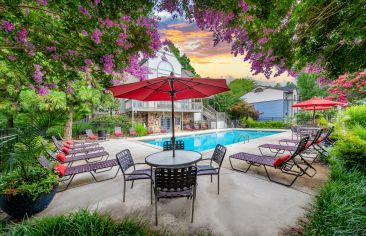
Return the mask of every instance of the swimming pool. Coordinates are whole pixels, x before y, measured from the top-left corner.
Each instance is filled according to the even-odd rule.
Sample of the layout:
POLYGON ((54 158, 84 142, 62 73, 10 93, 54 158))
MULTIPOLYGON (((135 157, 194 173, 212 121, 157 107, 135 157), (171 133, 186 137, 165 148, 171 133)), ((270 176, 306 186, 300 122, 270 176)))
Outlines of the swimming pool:
MULTIPOLYGON (((217 144, 227 145, 242 142, 243 142, 248 136, 250 140, 262 137, 280 133, 282 131, 265 131, 243 130, 231 130, 227 131, 221 131, 208 133, 196 134, 192 133, 191 135, 183 136, 177 136, 175 140, 183 140, 185 145, 185 150, 199 151, 203 151, 215 148, 217 144)), ((143 142, 154 145, 162 147, 164 141, 168 141, 171 138, 156 138, 158 139, 146 140, 142 140, 143 142)))

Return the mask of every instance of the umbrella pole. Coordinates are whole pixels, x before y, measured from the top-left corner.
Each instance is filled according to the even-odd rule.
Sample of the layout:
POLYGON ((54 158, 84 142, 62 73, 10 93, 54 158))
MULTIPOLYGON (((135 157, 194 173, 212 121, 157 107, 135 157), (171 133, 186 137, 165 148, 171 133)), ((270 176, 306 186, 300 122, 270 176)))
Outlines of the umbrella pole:
POLYGON ((171 140, 172 144, 173 157, 175 157, 175 125, 174 108, 174 98, 175 92, 173 84, 174 83, 173 79, 170 79, 170 83, 171 89, 170 93, 171 97, 171 102, 172 118, 172 136, 171 140))

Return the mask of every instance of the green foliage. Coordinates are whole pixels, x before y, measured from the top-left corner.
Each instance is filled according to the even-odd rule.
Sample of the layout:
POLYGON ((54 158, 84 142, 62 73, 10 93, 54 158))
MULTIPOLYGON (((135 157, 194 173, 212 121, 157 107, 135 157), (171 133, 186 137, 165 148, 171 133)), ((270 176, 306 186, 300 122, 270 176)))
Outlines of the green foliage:
POLYGON ((39 165, 30 166, 28 172, 27 178, 24 178, 22 171, 18 168, 4 175, 0 176, 0 195, 11 195, 13 196, 18 195, 27 195, 36 198, 43 193, 47 193, 51 191, 55 185, 59 183, 59 177, 52 171, 48 169, 44 168, 38 164, 39 165))
POLYGON ((231 106, 232 107, 235 104, 241 101, 240 98, 242 96, 248 92, 254 89, 256 85, 254 81, 249 79, 236 79, 229 84, 229 87, 231 91, 219 94, 209 99, 209 104, 216 110, 220 112, 227 112, 231 106))
POLYGON ((242 120, 242 124, 247 127, 250 128, 267 128, 282 129, 288 126, 288 124, 284 122, 278 121, 271 121, 261 122, 255 121, 250 117, 248 118, 243 118, 242 120))
POLYGON ((131 118, 126 115, 97 115, 92 119, 90 123, 93 127, 93 130, 101 129, 105 129, 109 133, 114 134, 115 128, 116 126, 121 127, 121 128, 124 133, 128 133, 128 130, 131 126, 131 118))
POLYGON ((329 180, 317 195, 311 212, 306 217, 310 220, 305 227, 304 235, 364 235, 366 232, 365 215, 366 217, 366 200, 365 196, 366 184, 366 173, 355 170, 346 170, 340 165, 334 164, 331 169, 331 174, 329 180))
POLYGON ((253 118, 254 119, 258 119, 259 115, 259 112, 251 105, 244 101, 239 101, 239 102, 231 106, 228 111, 229 115, 233 118, 237 119, 241 119, 244 117, 248 118, 249 117, 253 118))
POLYGON ((351 133, 347 133, 340 138, 336 143, 333 149, 333 153, 334 157, 339 159, 340 163, 344 165, 348 169, 356 167, 366 170, 366 141, 361 139, 360 137, 351 133))
POLYGON ((362 127, 366 127, 366 105, 357 105, 359 106, 354 106, 348 107, 344 113, 343 118, 343 120, 342 120, 348 128, 351 128, 357 125, 361 125, 362 127))
POLYGON ((310 99, 314 97, 323 97, 327 95, 328 93, 326 88, 320 88, 316 81, 317 81, 319 77, 320 76, 314 73, 300 73, 297 78, 297 86, 300 94, 303 101, 310 99))
POLYGON ((366 140, 366 127, 364 127, 360 125, 356 125, 352 128, 352 132, 356 135, 360 137, 361 139, 366 140))
POLYGON ((43 236, 54 235, 91 235, 95 236, 116 235, 134 235, 138 236, 159 235, 165 235, 162 233, 148 228, 146 223, 139 220, 133 220, 128 218, 124 218, 123 221, 119 222, 114 221, 109 215, 100 214, 95 211, 90 213, 87 209, 83 209, 77 212, 66 214, 66 215, 37 218, 25 221, 19 225, 9 226, 6 230, 6 235, 10 236, 15 235, 43 236))
POLYGON ((147 133, 147 129, 143 124, 139 123, 135 123, 134 126, 134 128, 137 134, 137 136, 143 136, 147 135, 148 131, 147 133))
POLYGON ((197 74, 195 70, 191 64, 190 60, 186 55, 186 54, 181 55, 181 53, 179 49, 171 42, 170 42, 168 46, 170 51, 171 51, 181 64, 183 68, 184 69, 190 71, 194 76, 199 77, 201 76, 197 74))
MULTIPOLYGON (((86 122, 74 122, 72 128, 72 132, 75 136, 79 136, 80 135, 88 129, 93 129, 93 127, 90 123, 86 122)), ((61 134, 63 135, 63 130, 61 134)))

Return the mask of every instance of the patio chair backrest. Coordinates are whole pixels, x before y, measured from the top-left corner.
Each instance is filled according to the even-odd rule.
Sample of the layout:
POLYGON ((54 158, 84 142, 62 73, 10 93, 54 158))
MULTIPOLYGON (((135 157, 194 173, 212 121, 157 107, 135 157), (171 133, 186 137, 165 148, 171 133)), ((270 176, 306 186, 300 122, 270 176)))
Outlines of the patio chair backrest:
POLYGON ((323 138, 324 139, 330 138, 329 137, 334 130, 334 126, 332 126, 332 128, 331 126, 325 134, 323 138))
POLYGON ((115 127, 115 132, 121 132, 121 130, 122 132, 121 127, 115 127))
POLYGON ((157 167, 155 170, 155 188, 157 191, 172 192, 191 190, 196 185, 197 179, 197 166, 187 166, 185 167, 178 167, 174 168, 166 167, 157 167))
POLYGON ((186 129, 191 129, 190 125, 188 124, 186 124, 185 128, 186 126, 186 129))
POLYGON ((86 129, 88 130, 85 130, 87 136, 89 137, 90 136, 94 136, 94 135, 91 129, 86 129))
POLYGON ((306 145, 309 139, 309 136, 304 136, 306 137, 302 138, 298 144, 296 151, 293 153, 290 159, 294 158, 295 157, 301 153, 306 149, 306 145))
POLYGON ((318 140, 321 136, 324 131, 323 129, 319 129, 316 133, 314 137, 311 141, 311 142, 310 146, 317 142, 318 140))
MULTIPOLYGON (((184 141, 182 140, 176 140, 175 145, 175 150, 184 150, 184 141)), ((170 141, 164 141, 163 146, 163 150, 166 151, 171 150, 173 149, 172 142, 170 141)))
POLYGON ((121 169, 123 173, 129 168, 135 165, 134 161, 133 160, 132 156, 129 149, 126 149, 116 154, 116 158, 121 169))
POLYGON ((129 127, 129 132, 135 132, 135 130, 132 126, 130 129, 129 127))
POLYGON ((298 126, 290 126, 291 131, 294 133, 298 132, 298 126))
POLYGON ((222 163, 226 153, 227 149, 226 147, 220 144, 217 144, 213 153, 211 160, 211 162, 213 161, 219 165, 219 167, 220 167, 222 163))
POLYGON ((40 164, 45 168, 49 169, 50 168, 50 164, 48 159, 42 155, 37 159, 40 164))
POLYGON ((195 129, 199 129, 199 125, 198 124, 194 124, 194 127, 195 129))
POLYGON ((57 148, 57 149, 62 150, 63 148, 62 144, 53 136, 52 135, 52 139, 54 144, 57 148))

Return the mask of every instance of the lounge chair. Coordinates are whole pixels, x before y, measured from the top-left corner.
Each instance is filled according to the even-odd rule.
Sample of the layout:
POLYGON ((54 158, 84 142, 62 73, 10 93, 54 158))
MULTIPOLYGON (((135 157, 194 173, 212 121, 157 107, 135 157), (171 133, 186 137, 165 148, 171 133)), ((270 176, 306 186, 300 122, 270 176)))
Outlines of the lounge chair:
POLYGON ((185 130, 189 131, 193 131, 193 130, 188 124, 185 126, 185 130))
MULTIPOLYGON (((176 140, 175 143, 175 150, 184 150, 184 141, 182 140, 176 140)), ((172 150, 173 148, 172 142, 170 141, 164 141, 163 146, 163 151, 165 151, 172 150)))
POLYGON ((192 198, 192 204, 191 223, 193 223, 194 213, 194 205, 196 197, 197 177, 197 166, 189 166, 187 167, 172 168, 162 167, 158 167, 155 169, 154 182, 155 207, 155 215, 156 225, 158 225, 158 210, 157 206, 158 201, 162 198, 178 198, 183 197, 192 198))
POLYGON ((194 129, 196 130, 200 130, 200 128, 199 124, 194 124, 194 129))
POLYGON ((160 133, 167 133, 166 129, 160 129, 160 133))
POLYGON ((85 148, 98 147, 99 145, 99 143, 98 142, 94 142, 86 143, 85 142, 79 143, 75 143, 71 141, 64 142, 64 143, 60 141, 54 136, 50 137, 52 138, 53 142, 57 142, 60 146, 66 147, 65 146, 70 149, 76 149, 85 148))
POLYGON ((211 162, 207 165, 197 165, 198 169, 198 175, 210 175, 211 177, 211 183, 212 181, 212 177, 213 175, 217 175, 217 192, 219 195, 219 189, 220 169, 227 150, 227 148, 222 145, 218 144, 215 149, 211 158, 204 159, 201 161, 209 161, 211 162))
POLYGON ((132 136, 136 136, 137 134, 137 133, 133 127, 129 128, 129 134, 132 136))
POLYGON ((100 144, 97 142, 90 141, 92 142, 90 142, 78 140, 66 140, 61 136, 62 135, 58 133, 58 137, 59 137, 58 139, 55 137, 58 141, 59 140, 61 142, 71 144, 74 146, 83 145, 94 145, 96 146, 100 144))
POLYGON ((148 130, 148 134, 153 134, 154 132, 153 128, 149 127, 148 130))
POLYGON ((86 161, 87 163, 91 162, 93 162, 89 160, 100 159, 96 161, 102 161, 105 157, 105 160, 108 160, 109 154, 109 153, 105 151, 88 153, 77 155, 65 156, 63 152, 53 152, 53 151, 49 149, 45 140, 42 140, 43 147, 44 147, 49 156, 53 158, 55 160, 67 165, 69 167, 71 166, 73 162, 78 161, 86 161))
MULTIPOLYGON (((270 144, 263 144, 259 146, 258 145, 259 150, 263 156, 262 148, 263 149, 268 149, 273 153, 275 153, 275 158, 278 154, 282 154, 286 151, 287 151, 291 154, 297 150, 297 146, 290 145, 286 145, 270 144)), ((307 149, 313 146, 317 143, 320 138, 323 131, 321 128, 320 130, 318 130, 316 134, 312 140, 307 142, 306 145, 306 149, 307 149)), ((300 143, 298 141, 297 145, 300 143)))
POLYGON ((208 129, 208 125, 206 123, 202 123, 204 124, 201 124, 201 129, 206 130, 208 129))
POLYGON ((85 130, 87 138, 91 139, 92 140, 96 140, 99 138, 95 135, 94 135, 93 131, 90 129, 86 129, 88 130, 85 130))
MULTIPOLYGON (((135 163, 129 150, 127 149, 126 149, 116 154, 116 158, 121 169, 124 177, 123 203, 124 201, 125 203, 126 182, 128 181, 132 181, 131 188, 133 188, 134 181, 137 180, 148 179, 152 181, 151 174, 151 168, 147 169, 135 169, 136 165, 140 165, 145 164, 146 166, 146 163, 135 163), (130 172, 126 172, 132 167, 134 169, 130 172)), ((151 204, 152 202, 152 182, 151 183, 151 204)))
MULTIPOLYGON (((119 171, 119 167, 114 176, 100 180, 99 181, 93 173, 100 173, 108 171, 110 171, 113 167, 118 166, 117 160, 115 159, 111 159, 113 160, 108 160, 104 161, 89 163, 81 165, 70 167, 66 167, 63 165, 59 163, 55 165, 55 169, 59 172, 60 177, 63 177, 62 181, 68 181, 68 182, 65 188, 61 190, 59 190, 59 192, 64 191, 67 189, 76 175, 89 172, 92 176, 95 181, 97 182, 101 182, 107 180, 112 179, 116 177, 119 171), (103 170, 98 172, 97 171, 97 170, 103 170)), ((46 168, 49 169, 53 168, 52 164, 51 164, 47 158, 42 155, 38 160, 41 165, 46 168)))
POLYGON ((274 158, 270 156, 259 155, 241 152, 233 155, 229 156, 229 161, 232 168, 234 170, 246 173, 252 165, 257 166, 263 166, 265 170, 267 176, 270 181, 290 187, 296 181, 298 177, 305 175, 312 177, 316 174, 316 170, 304 160, 299 161, 294 158, 299 155, 306 149, 306 145, 310 137, 303 137, 300 141, 296 151, 291 155, 285 155, 278 158, 274 158), (296 177, 289 183, 286 183, 275 180, 270 176, 267 170, 267 167, 270 167, 281 170, 282 173, 294 176, 296 177), (243 161, 250 165, 244 170, 233 167, 232 159, 243 161), (313 170, 314 174, 312 175, 307 172, 309 168, 313 170))
POLYGON ((123 135, 123 133, 121 127, 115 127, 115 132, 114 133, 116 137, 122 137, 123 135))
POLYGON ((56 147, 60 152, 64 152, 67 155, 72 155, 84 153, 97 152, 102 152, 104 151, 104 147, 97 146, 91 147, 86 147, 68 148, 67 146, 63 146, 59 141, 55 140, 53 140, 54 143, 56 147))

